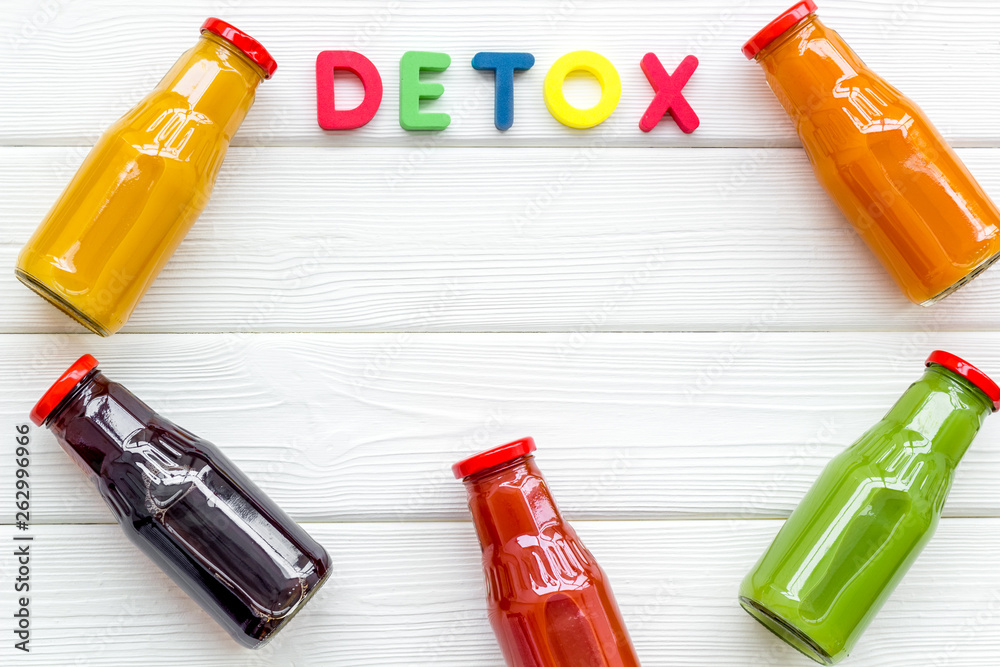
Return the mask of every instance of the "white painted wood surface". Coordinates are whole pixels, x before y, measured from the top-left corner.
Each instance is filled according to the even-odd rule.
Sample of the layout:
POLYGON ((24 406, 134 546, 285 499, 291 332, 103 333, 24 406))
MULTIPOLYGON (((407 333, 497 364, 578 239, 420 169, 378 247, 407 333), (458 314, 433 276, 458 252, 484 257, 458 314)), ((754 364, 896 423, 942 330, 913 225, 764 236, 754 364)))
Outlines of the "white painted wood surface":
MULTIPOLYGON (((175 0, 169 3, 139 3, 126 0, 10 0, 11 8, 0 15, 0 32, 5 38, 5 75, 0 82, 0 141, 7 144, 39 143, 85 145, 155 84, 193 37, 206 13, 220 13, 261 40, 278 61, 278 73, 261 88, 255 109, 235 140, 238 145, 434 145, 586 145, 603 131, 619 146, 798 145, 789 124, 764 83, 762 73, 739 52, 744 42, 791 3, 784 0, 524 0, 477 2, 458 0, 297 0, 278 3, 267 0, 175 0), (578 49, 595 50, 613 61, 622 78, 623 94, 617 113, 597 131, 570 131, 547 114, 541 91, 546 72, 559 56, 578 49), (315 122, 315 56, 327 49, 351 49, 365 54, 379 69, 386 89, 380 112, 368 127, 349 133, 324 133, 315 122), (444 51, 452 56, 452 67, 437 79, 446 85, 445 95, 430 106, 452 114, 453 125, 441 134, 404 133, 398 125, 398 63, 406 50, 444 51), (638 121, 653 95, 638 63, 646 52, 655 51, 671 72, 687 54, 697 54, 703 63, 685 90, 705 123, 689 138, 672 127, 661 127, 649 137, 638 130, 638 121), (498 133, 492 125, 492 79, 469 65, 474 53, 488 50, 528 50, 536 56, 536 66, 515 79, 515 124, 508 133, 498 133)), ((963 146, 995 146, 1000 136, 1000 95, 986 85, 1000 68, 1000 45, 995 37, 1000 8, 993 0, 827 0, 822 7, 823 15, 873 67, 925 107, 954 141, 963 146)))
MULTIPOLYGON (((33 651, 26 655, 11 649, 14 560, 0 547, 0 664, 128 666, 501 665, 485 616, 479 550, 449 464, 473 451, 531 433, 559 502, 608 572, 644 665, 674 667, 808 665, 737 609, 737 584, 827 460, 874 422, 913 379, 930 349, 945 347, 1000 375, 1000 273, 991 272, 942 304, 926 311, 906 303, 824 196, 758 68, 738 52, 743 40, 789 4, 789 0, 519 0, 515 2, 181 0, 160 4, 105 0, 9 0, 0 12, 0 269, 0 486, 0 545, 11 545, 12 430, 56 375, 84 351, 160 412, 215 442, 331 550, 335 578, 286 631, 260 653, 240 650, 122 537, 99 498, 46 431, 33 429, 33 651), (104 127, 142 96, 189 43, 207 15, 219 15, 262 39, 280 62, 235 141, 208 209, 123 333, 105 341, 85 333, 16 283, 9 270, 18 251, 104 127), (608 55, 623 76, 624 98, 610 121, 593 131, 569 131, 547 115, 540 83, 557 56, 582 47, 608 55), (360 132, 325 133, 316 126, 313 63, 319 50, 358 49, 379 66, 387 90, 379 116, 360 132), (397 126, 398 57, 411 48, 451 53, 445 96, 430 106, 453 114, 453 125, 441 134, 406 133, 397 126), (646 51, 655 51, 669 68, 694 51, 703 63, 686 90, 703 127, 687 137, 668 121, 647 136, 636 125, 652 94, 637 64, 646 51), (517 78, 515 127, 505 134, 492 127, 491 80, 467 65, 477 50, 531 50, 538 64, 517 78)), ((963 463, 938 535, 846 664, 862 667, 995 667, 1000 648, 1000 421, 988 424, 963 463)), ((822 15, 877 70, 926 107, 989 191, 1000 199, 1000 6, 991 0, 822 0, 822 15)), ((567 88, 579 100, 594 91, 575 80, 567 88)))
MULTIPOLYGON (((788 515, 825 463, 875 423, 920 373, 928 350, 942 347, 991 367, 1000 367, 1000 353, 992 333, 862 334, 824 333, 600 334, 577 338, 569 334, 120 335, 103 341, 91 336, 7 336, 0 374, 12 381, 0 392, 0 418, 11 425, 25 418, 25 398, 38 397, 69 360, 89 351, 99 358, 108 377, 127 386, 159 412, 219 445, 297 519, 306 521, 465 520, 465 492, 450 474, 450 464, 490 445, 533 434, 540 446, 539 459, 568 515, 586 519, 780 518, 788 515)), ((111 520, 101 500, 47 431, 35 430, 34 516, 37 521, 87 523, 111 520)), ((1000 420, 987 423, 964 463, 946 509, 948 517, 1000 517, 1000 420)), ((11 479, 13 459, 0 457, 0 479, 11 479)))
MULTIPOLYGON (((38 654, 3 664, 79 665, 86 667, 218 667, 279 667, 339 664, 390 667, 410 664, 501 667, 503 663, 486 618, 479 551, 471 524, 466 522, 307 524, 307 528, 328 547, 336 565, 333 578, 275 640, 256 653, 241 649, 162 574, 153 570, 115 526, 45 526, 37 530, 38 600, 59 601, 58 614, 40 610, 37 621, 38 654)), ((733 591, 781 525, 779 521, 576 521, 575 527, 608 573, 643 666, 742 665, 781 667, 811 664, 784 647, 738 607, 733 591)), ((943 522, 936 536, 868 632, 849 663, 858 667, 911 667, 915 665, 953 665, 995 667, 993 626, 1000 611, 1000 588, 996 584, 996 554, 1000 547, 1000 519, 951 519, 943 522)))
MULTIPOLYGON (((211 204, 127 325, 127 332, 310 331, 511 331, 976 330, 1000 330, 1000 272, 989 272, 931 310, 914 307, 904 298, 816 183, 801 149, 601 149, 592 160, 574 148, 446 148, 420 158, 420 169, 407 168, 416 148, 298 148, 232 149, 211 204)), ((8 267, 83 158, 84 148, 0 148, 0 215, 7 223, 0 237, 0 258, 8 267)), ((0 332, 76 332, 77 325, 34 296, 6 271, 0 274, 0 300, 10 306, 0 324, 0 332)), ((1000 199, 1000 149, 966 149, 961 152, 990 192, 1000 199)))

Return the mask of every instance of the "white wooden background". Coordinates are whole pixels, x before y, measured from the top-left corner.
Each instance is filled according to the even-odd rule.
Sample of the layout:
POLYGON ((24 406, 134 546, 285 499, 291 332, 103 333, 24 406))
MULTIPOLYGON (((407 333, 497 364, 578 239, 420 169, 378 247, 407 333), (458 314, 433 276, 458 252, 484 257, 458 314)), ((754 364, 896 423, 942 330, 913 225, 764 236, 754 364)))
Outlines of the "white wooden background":
MULTIPOLYGON (((608 572, 644 666, 788 666, 808 664, 744 614, 735 601, 739 583, 826 461, 874 422, 918 374, 929 350, 945 347, 1000 375, 1000 271, 995 270, 930 311, 909 305, 820 192, 781 108, 738 47, 791 0, 281 0, 171 0, 4 0, 0 17, 0 351, 0 660, 3 665, 166 666, 503 665, 485 615, 478 545, 450 464, 476 450, 530 434, 560 504, 608 572), (217 443, 331 550, 336 570, 329 585, 273 643, 254 654, 239 648, 126 541, 99 498, 46 431, 33 428, 32 652, 12 650, 13 436, 34 401, 66 365, 85 351, 97 355, 105 371, 171 418, 217 443), (147 91, 190 43, 207 15, 221 16, 259 38, 280 62, 231 149, 212 202, 124 332, 106 340, 88 335, 14 281, 13 259, 101 131, 147 91), (540 90, 546 70, 559 55, 578 48, 598 51, 613 60, 623 78, 623 102, 608 122, 590 132, 569 130, 547 115, 540 90), (315 123, 314 58, 323 49, 358 49, 378 65, 387 87, 380 115, 362 131, 325 134, 315 123), (449 52, 445 96, 428 106, 452 113, 452 126, 441 134, 406 133, 397 124, 398 57, 410 48, 449 52), (646 136, 636 126, 652 93, 638 66, 646 51, 655 51, 670 71, 690 52, 703 62, 685 91, 704 124, 687 137, 668 121, 646 136), (505 134, 492 127, 492 79, 467 65, 477 50, 531 51, 538 64, 517 78, 515 126, 505 134)), ((851 666, 995 667, 1000 648, 1000 421, 989 423, 964 462, 938 535, 859 645, 851 666)), ((823 0, 821 14, 880 72, 926 107, 994 197, 1000 197, 1000 10, 995 0, 823 0)), ((596 94, 584 80, 566 86, 579 103, 596 94)), ((358 88, 341 80, 346 101, 358 88)))

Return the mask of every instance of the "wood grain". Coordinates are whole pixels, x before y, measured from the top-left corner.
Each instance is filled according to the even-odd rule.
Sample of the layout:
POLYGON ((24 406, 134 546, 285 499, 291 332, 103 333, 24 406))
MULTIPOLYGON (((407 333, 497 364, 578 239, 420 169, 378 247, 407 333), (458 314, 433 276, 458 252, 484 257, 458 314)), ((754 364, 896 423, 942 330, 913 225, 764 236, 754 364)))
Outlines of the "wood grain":
MULTIPOLYGON (((113 0, 9 0, 0 13, 0 268, 0 438, 10 438, 42 391, 81 353, 93 352, 106 372, 170 418, 215 442, 332 552, 335 578, 286 631, 260 653, 241 650, 126 541, 90 484, 45 429, 32 429, 32 653, 12 650, 8 625, 0 623, 0 663, 40 667, 293 667, 502 666, 485 611, 479 555, 461 487, 448 466, 472 452, 528 434, 560 504, 607 571, 646 667, 794 667, 805 662, 740 611, 734 596, 742 578, 828 460, 871 426, 918 375, 929 350, 946 348, 1000 376, 1000 268, 930 310, 908 304, 818 187, 792 129, 755 65, 738 53, 743 41, 789 5, 789 0, 518 0, 470 3, 457 0, 174 0, 168 4, 113 0), (85 333, 15 281, 10 270, 20 249, 102 131, 156 84, 210 14, 220 16, 258 37, 279 60, 225 161, 212 202, 122 334, 103 340, 85 333), (540 83, 556 57, 580 48, 609 56, 623 78, 623 98, 615 114, 598 129, 576 132, 557 123, 544 108, 540 83), (323 132, 315 122, 315 56, 324 49, 360 50, 377 64, 386 85, 376 120, 358 132, 323 132), (445 133, 405 133, 397 122, 398 61, 410 49, 445 51, 453 57, 442 99, 426 106, 453 115, 445 133), (670 69, 692 52, 702 63, 684 92, 703 121, 697 133, 684 136, 669 119, 647 136, 636 125, 653 93, 637 65, 650 50, 670 69), (468 64, 482 50, 530 50, 538 63, 516 79, 514 128, 503 134, 492 126, 492 79, 468 64)), ((851 667, 995 667, 1000 649, 1000 429, 992 417, 962 463, 940 531, 851 657, 851 667)), ((995 199, 1000 197, 999 5, 993 0, 823 0, 820 14, 877 71, 924 107, 995 199)), ((0 618, 14 610, 12 551, 0 549, 0 618)), ((13 459, 0 455, 0 497, 10 503, 13 459)), ((586 80, 570 79, 566 93, 578 101, 596 92, 586 80)), ((11 545, 12 515, 0 512, 0 541, 11 545)), ((358 86, 339 79, 338 96, 358 100, 358 86)))
MULTIPOLYGON (((479 550, 470 522, 450 523, 309 524, 306 528, 329 549, 335 566, 332 580, 273 642, 257 653, 238 648, 204 613, 136 550, 115 526, 45 526, 35 530, 32 604, 35 612, 33 652, 16 656, 16 664, 37 667, 90 666, 133 667, 141 649, 141 664, 151 667, 302 667, 315 665, 388 666, 408 665, 503 666, 486 618, 479 550)), ((802 667, 806 660, 779 642, 740 609, 735 599, 739 583, 779 528, 779 521, 579 522, 574 524, 608 574, 641 660, 646 667, 717 667, 722 664, 761 667, 802 667)), ((1000 546, 1000 519, 960 520, 947 520, 861 641, 849 663, 855 667, 909 667, 919 665, 994 667, 1000 644, 1000 579, 994 557, 1000 546)), ((14 561, 6 551, 0 556, 0 571, 7 581, 14 561)), ((14 606, 8 586, 1 589, 0 602, 6 610, 14 606)))
MULTIPOLYGON (((197 36, 197 28, 207 15, 218 14, 256 37, 275 55, 279 71, 259 90, 258 101, 236 139, 237 145, 398 145, 417 146, 470 145, 587 145, 599 136, 617 146, 796 146, 793 131, 755 64, 745 60, 739 47, 790 4, 787 0, 702 0, 695 2, 648 0, 519 0, 497 3, 439 0, 420 2, 393 0, 298 0, 277 10, 270 0, 181 0, 153 5, 125 0, 52 0, 43 4, 20 0, 7 2, 0 18, 0 42, 5 43, 5 75, 0 81, 0 144, 91 144, 100 132, 146 94, 197 36), (575 131, 561 125, 546 112, 541 90, 545 74, 559 56, 579 48, 600 52, 614 63, 623 80, 623 97, 616 113, 597 131, 575 131), (324 133, 316 123, 314 62, 319 51, 344 48, 362 52, 379 67, 386 88, 381 110, 371 124, 356 132, 324 133), (405 133, 398 124, 398 62, 405 50, 436 50, 452 55, 452 68, 436 78, 447 86, 445 96, 427 107, 452 114, 452 126, 442 133, 405 133), (653 94, 638 65, 646 51, 656 52, 670 71, 688 54, 698 55, 702 65, 684 91, 704 123, 693 135, 684 135, 669 120, 648 136, 637 129, 639 120, 653 94), (474 54, 483 50, 531 51, 536 57, 536 67, 516 78, 514 128, 503 134, 493 127, 492 78, 469 65, 474 54)), ((1000 44, 995 40, 1000 8, 993 0, 828 0, 821 8, 821 18, 840 32, 874 69, 921 104, 952 141, 963 146, 997 146, 999 140, 1000 95, 991 84, 1000 65, 1000 44)))
MULTIPOLYGON (((137 310, 126 332, 379 331, 433 331, 994 330, 1000 328, 1000 272, 989 272, 933 309, 918 308, 907 301, 819 188, 800 150, 678 149, 605 149, 592 154, 576 149, 517 149, 453 148, 429 153, 411 171, 408 160, 420 154, 412 149, 269 148, 232 150, 211 204, 137 310)), ((0 148, 0 262, 8 267, 71 176, 84 152, 74 148, 0 148)), ((0 332, 77 332, 80 328, 1 271, 0 302, 6 305, 0 332)), ((1000 150, 966 149, 961 152, 987 189, 1000 199, 1000 150)))
MULTIPOLYGON (((0 426, 10 434, 44 390, 80 353, 93 352, 110 378, 121 382, 162 414, 219 445, 296 519, 310 521, 460 519, 466 515, 464 492, 450 474, 450 464, 473 453, 529 434, 537 438, 540 463, 570 516, 592 519, 773 518, 788 516, 828 460, 872 426, 919 375, 928 352, 941 346, 995 373, 1000 366, 995 334, 748 334, 595 334, 577 342, 562 334, 263 335, 221 336, 120 335, 104 341, 92 336, 2 336, 0 426)), ((33 516, 43 522, 109 522, 111 517, 90 485, 45 429, 34 429, 33 516)), ((1000 421, 989 420, 962 465, 946 511, 952 517, 1000 515, 1000 421)), ((13 480, 12 457, 0 457, 0 480, 13 480)))

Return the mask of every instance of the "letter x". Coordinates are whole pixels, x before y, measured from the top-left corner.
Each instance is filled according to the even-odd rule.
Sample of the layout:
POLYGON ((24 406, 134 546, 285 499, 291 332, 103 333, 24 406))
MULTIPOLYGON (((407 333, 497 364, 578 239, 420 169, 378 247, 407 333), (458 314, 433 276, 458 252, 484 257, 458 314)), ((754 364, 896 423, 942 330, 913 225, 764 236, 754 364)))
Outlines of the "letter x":
POLYGON ((700 126, 700 120, 683 95, 682 90, 698 67, 700 61, 694 56, 687 56, 678 67, 672 77, 668 74, 655 54, 649 52, 641 59, 641 68, 657 94, 640 121, 640 129, 645 132, 651 132, 666 113, 670 113, 682 131, 689 134, 695 131, 700 126))

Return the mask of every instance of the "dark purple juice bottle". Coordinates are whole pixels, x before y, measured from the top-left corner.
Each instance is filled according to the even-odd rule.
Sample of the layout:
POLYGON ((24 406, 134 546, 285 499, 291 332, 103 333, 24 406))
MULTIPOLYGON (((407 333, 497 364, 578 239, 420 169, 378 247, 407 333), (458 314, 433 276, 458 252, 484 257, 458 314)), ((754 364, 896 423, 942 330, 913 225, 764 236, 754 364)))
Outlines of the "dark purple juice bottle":
POLYGON ((95 358, 85 354, 63 374, 31 411, 31 420, 50 429, 70 456, 92 478, 128 537, 242 645, 256 649, 268 641, 308 600, 329 576, 330 565, 328 553, 259 489, 214 445, 162 418, 120 384, 108 380, 98 369, 95 358))

